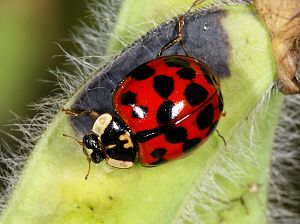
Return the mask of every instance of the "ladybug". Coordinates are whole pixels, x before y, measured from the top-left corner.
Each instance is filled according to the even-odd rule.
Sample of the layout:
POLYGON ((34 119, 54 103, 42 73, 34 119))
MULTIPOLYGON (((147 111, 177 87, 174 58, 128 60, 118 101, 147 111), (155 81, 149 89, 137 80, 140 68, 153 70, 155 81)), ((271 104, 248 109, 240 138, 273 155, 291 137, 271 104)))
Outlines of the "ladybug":
POLYGON ((205 64, 192 57, 175 55, 171 56, 158 57, 139 66, 126 76, 113 93, 113 105, 118 116, 114 116, 108 113, 99 114, 93 111, 85 111, 78 113, 71 110, 63 110, 68 114, 76 116, 87 114, 95 119, 91 132, 83 137, 83 141, 79 142, 84 148, 88 160, 98 164, 105 159, 107 164, 119 168, 128 168, 132 167, 138 156, 143 166, 154 166, 166 161, 182 157, 188 154, 199 144, 203 143, 216 127, 223 110, 223 101, 220 89, 217 81, 205 64))
POLYGON ((198 145, 204 142, 216 127, 223 110, 223 101, 219 81, 205 63, 186 55, 161 56, 162 51, 182 41, 183 18, 179 17, 179 35, 164 46, 156 58, 137 67, 128 74, 113 92, 112 102, 116 115, 106 113, 100 114, 94 111, 88 111, 77 112, 67 109, 62 109, 65 113, 73 116, 88 115, 95 119, 91 132, 83 137, 82 141, 77 142, 82 145, 89 164, 89 169, 86 179, 89 174, 91 162, 98 163, 105 160, 108 165, 119 168, 129 168, 133 166, 138 157, 143 166, 154 166, 164 162, 186 156, 198 145))

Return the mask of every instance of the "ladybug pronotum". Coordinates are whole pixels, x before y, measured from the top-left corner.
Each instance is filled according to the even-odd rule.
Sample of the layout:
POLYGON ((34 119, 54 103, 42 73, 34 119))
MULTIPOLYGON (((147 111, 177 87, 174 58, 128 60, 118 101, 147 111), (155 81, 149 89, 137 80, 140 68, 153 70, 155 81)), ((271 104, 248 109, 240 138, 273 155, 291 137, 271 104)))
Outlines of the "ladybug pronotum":
POLYGON ((131 168, 138 157, 143 166, 152 166, 187 155, 198 145, 204 142, 216 127, 223 110, 223 102, 218 78, 214 76, 206 64, 187 55, 181 55, 161 56, 163 51, 180 42, 185 52, 187 52, 182 43, 183 16, 180 16, 178 25, 179 29, 178 36, 165 45, 159 53, 157 58, 140 65, 130 72, 117 87, 112 94, 113 104, 116 115, 105 113, 100 114, 94 111, 88 111, 77 112, 67 109, 62 109, 66 113, 73 116, 88 115, 95 119, 91 132, 83 137, 83 141, 77 141, 81 145, 89 163, 89 169, 86 179, 89 174, 91 161, 98 164, 104 159, 108 165, 119 168, 131 168))

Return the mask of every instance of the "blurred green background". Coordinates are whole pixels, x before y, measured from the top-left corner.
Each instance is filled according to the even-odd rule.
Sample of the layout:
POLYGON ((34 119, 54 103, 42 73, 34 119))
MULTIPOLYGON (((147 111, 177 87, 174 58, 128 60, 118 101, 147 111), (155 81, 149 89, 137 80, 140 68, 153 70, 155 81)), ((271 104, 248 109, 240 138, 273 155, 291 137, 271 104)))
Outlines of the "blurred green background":
MULTIPOLYGON (((0 130, 9 132, 10 127, 6 126, 12 122, 13 116, 10 111, 24 117, 33 117, 35 112, 30 109, 27 105, 36 102, 42 97, 51 95, 51 91, 55 86, 56 78, 47 71, 50 68, 60 67, 63 62, 63 57, 52 57, 55 55, 62 55, 63 53, 55 43, 56 42, 60 43, 67 51, 72 52, 74 47, 69 39, 71 28, 76 25, 79 25, 79 20, 85 18, 87 12, 85 0, 2 0, 0 3, 0 103, 1 107, 0 114, 0 130)), ((0 140, 4 140, 13 146, 14 143, 2 132, 0 132, 0 140)))

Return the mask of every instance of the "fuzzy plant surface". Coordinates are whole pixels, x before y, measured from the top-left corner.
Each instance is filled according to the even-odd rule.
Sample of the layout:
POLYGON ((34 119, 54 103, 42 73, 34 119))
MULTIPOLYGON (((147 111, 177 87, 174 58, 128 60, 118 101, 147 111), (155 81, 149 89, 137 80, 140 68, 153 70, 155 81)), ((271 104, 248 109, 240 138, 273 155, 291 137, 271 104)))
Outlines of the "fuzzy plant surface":
MULTIPOLYGON (((37 107, 42 114, 29 123, 21 124, 17 126, 27 139, 20 150, 30 151, 30 156, 25 158, 16 153, 5 161, 14 170, 15 177, 8 180, 9 186, 2 196, 3 206, 1 217, 1 224, 18 223, 107 223, 112 224, 133 223, 213 223, 248 224, 267 223, 267 194, 269 182, 269 171, 274 133, 282 102, 282 95, 277 93, 273 86, 276 75, 276 66, 268 32, 256 14, 253 5, 243 1, 225 1, 204 6, 200 9, 185 15, 184 42, 190 56, 201 59, 221 77, 221 86, 226 114, 220 121, 217 128, 227 142, 226 146, 216 132, 190 156, 170 162, 154 168, 146 168, 138 164, 126 171, 109 167, 105 164, 94 166, 88 179, 84 179, 87 169, 87 163, 80 146, 74 141, 64 138, 63 133, 75 136, 79 139, 90 131, 93 120, 87 117, 71 118, 61 112, 60 108, 85 109, 114 113, 111 93, 125 76, 136 67, 146 61, 155 58, 161 47, 177 34, 177 21, 174 17, 187 11, 192 4, 192 0, 142 1, 126 0, 121 3, 116 0, 104 5, 93 3, 90 8, 94 20, 92 25, 77 30, 78 34, 74 38, 82 52, 82 57, 76 57, 66 53, 71 71, 56 70, 60 83, 64 93, 43 101, 37 107)), ((182 48, 176 45, 164 54, 183 54, 182 48)))

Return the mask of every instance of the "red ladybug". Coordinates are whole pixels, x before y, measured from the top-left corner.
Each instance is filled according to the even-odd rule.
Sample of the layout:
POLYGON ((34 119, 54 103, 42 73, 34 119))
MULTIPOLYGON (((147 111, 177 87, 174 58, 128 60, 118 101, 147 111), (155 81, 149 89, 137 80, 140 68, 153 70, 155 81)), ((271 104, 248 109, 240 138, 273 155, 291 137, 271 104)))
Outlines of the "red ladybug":
POLYGON ((162 162, 182 157, 188 154, 198 145, 204 142, 216 127, 223 109, 223 101, 218 83, 206 65, 196 59, 186 56, 173 55, 175 56, 158 57, 139 66, 127 75, 113 93, 113 104, 118 117, 107 113, 99 114, 93 111, 84 111, 79 113, 69 110, 63 110, 68 114, 75 115, 90 114, 95 120, 91 133, 83 137, 83 142, 78 142, 84 146, 84 151, 89 161, 98 163, 105 159, 110 166, 121 168, 130 168, 134 163, 138 155, 143 166, 149 166, 157 165, 162 162))
POLYGON ((176 55, 170 56, 161 56, 162 52, 177 43, 182 41, 183 15, 179 19, 179 29, 178 36, 165 45, 161 50, 158 57, 139 66, 129 73, 113 92, 113 105, 117 116, 106 113, 102 114, 92 111, 83 111, 78 113, 71 110, 62 110, 73 116, 84 115, 91 115, 95 120, 91 132, 83 137, 83 141, 78 141, 83 147, 84 152, 89 162, 89 169, 86 179, 89 174, 91 161, 97 164, 106 159, 107 164, 119 168, 128 168, 132 167, 138 156, 143 166, 154 166, 166 161, 182 157, 188 154, 198 145, 204 142, 216 127, 223 109, 223 101, 220 89, 219 83, 208 67, 202 62, 192 57, 176 55))

